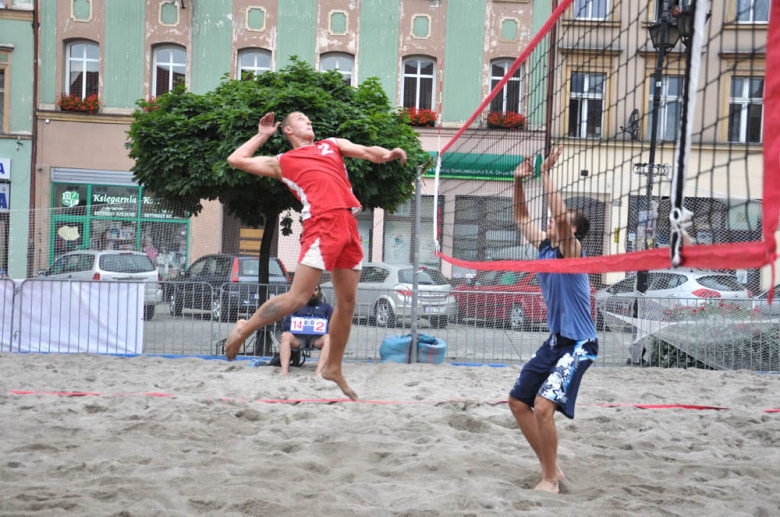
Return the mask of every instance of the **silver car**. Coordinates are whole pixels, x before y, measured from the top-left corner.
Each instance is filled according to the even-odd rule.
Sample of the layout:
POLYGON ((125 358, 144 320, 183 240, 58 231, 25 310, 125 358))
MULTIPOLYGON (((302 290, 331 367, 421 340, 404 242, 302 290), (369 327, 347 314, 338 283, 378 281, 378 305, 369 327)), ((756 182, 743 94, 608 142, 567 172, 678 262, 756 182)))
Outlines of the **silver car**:
MULTIPOLYGON (((715 299, 738 300, 747 300, 752 296, 746 287, 739 282, 736 276, 718 271, 680 269, 648 271, 648 286, 645 296, 663 306, 688 305, 699 305, 715 299)), ((628 317, 633 315, 634 302, 639 294, 635 289, 636 275, 634 275, 596 292, 597 326, 603 327, 603 313, 607 312, 628 317)))
MULTIPOLYGON (((412 298, 414 266, 382 263, 365 263, 362 268, 357 292, 356 317, 367 318, 369 322, 384 327, 394 327, 397 321, 402 323, 411 320, 412 298)), ((451 285, 438 269, 424 266, 420 268, 417 313, 419 317, 427 319, 432 327, 442 328, 455 319, 457 314, 457 302, 451 291, 451 285)), ((321 285, 326 300, 335 301, 332 281, 321 285)))
POLYGON ((771 289, 765 291, 753 299, 753 309, 762 317, 768 317, 777 318, 780 314, 780 283, 771 289), (773 292, 773 298, 771 306, 769 303, 769 296, 770 292, 773 292))
POLYGON ((93 250, 81 250, 67 253, 57 258, 48 270, 39 270, 39 275, 48 279, 88 281, 92 280, 126 282, 145 282, 144 299, 144 319, 151 320, 154 316, 156 305, 162 302, 162 290, 159 283, 160 279, 158 272, 151 260, 145 253, 133 251, 93 250))

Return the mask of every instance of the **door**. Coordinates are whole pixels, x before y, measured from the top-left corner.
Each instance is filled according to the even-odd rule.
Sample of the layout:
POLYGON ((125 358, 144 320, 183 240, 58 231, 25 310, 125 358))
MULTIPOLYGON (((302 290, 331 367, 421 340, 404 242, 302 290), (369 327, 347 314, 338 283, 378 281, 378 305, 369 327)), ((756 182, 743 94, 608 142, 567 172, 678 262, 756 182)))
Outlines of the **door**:
MULTIPOLYGON (((186 284, 183 290, 182 303, 182 308, 201 308, 204 295, 204 291, 209 289, 198 282, 202 282, 202 278, 210 257, 202 257, 191 266, 187 272, 185 280, 186 284)), ((207 296, 210 301, 210 290, 207 296)))

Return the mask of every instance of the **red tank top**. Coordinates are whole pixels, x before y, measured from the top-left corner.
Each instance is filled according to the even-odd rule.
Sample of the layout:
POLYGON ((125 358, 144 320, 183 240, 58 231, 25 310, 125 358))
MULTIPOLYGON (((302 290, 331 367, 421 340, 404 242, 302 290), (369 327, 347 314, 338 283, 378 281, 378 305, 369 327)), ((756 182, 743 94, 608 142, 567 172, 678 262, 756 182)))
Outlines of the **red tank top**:
POLYGON ((286 184, 303 205, 302 216, 303 220, 330 211, 340 209, 350 209, 357 214, 362 208, 353 192, 336 138, 330 138, 305 146, 278 155, 282 174, 282 181, 286 184))

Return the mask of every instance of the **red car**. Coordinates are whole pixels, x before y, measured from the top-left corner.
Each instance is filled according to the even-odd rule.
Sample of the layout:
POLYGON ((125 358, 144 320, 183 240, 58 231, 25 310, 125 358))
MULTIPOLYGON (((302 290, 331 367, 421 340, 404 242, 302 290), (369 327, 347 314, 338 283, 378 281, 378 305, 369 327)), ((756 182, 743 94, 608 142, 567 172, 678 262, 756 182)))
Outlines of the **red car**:
MULTIPOLYGON (((466 284, 457 287, 454 292, 458 302, 460 320, 478 320, 506 326, 516 330, 528 329, 545 326, 547 319, 545 302, 542 295, 541 288, 535 273, 504 271, 481 271, 466 284)), ((591 315, 595 318, 595 290, 591 285, 591 315)))

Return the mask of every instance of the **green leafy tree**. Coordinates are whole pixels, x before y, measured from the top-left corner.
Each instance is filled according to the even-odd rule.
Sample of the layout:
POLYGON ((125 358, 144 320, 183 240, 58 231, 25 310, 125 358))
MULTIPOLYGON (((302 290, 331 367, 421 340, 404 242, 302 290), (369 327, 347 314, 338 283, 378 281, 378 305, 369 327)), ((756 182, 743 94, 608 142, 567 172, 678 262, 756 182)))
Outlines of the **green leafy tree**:
MULTIPOLYGON (((256 133, 259 117, 268 112, 275 112, 277 121, 292 111, 303 111, 311 120, 317 138, 338 137, 366 146, 399 147, 406 151, 409 160, 403 166, 397 160, 383 164, 375 164, 363 160, 345 159, 353 191, 365 209, 383 208, 392 211, 413 192, 416 167, 427 159, 413 130, 398 111, 393 108, 377 79, 368 79, 356 88, 344 85, 338 71, 318 73, 308 64, 294 58, 289 66, 277 72, 266 72, 256 77, 246 76, 241 80, 225 79, 215 90, 202 95, 186 92, 183 85, 152 101, 139 101, 129 133, 129 156, 136 161, 133 170, 135 180, 159 197, 176 204, 194 215, 202 211, 202 200, 219 200, 234 215, 250 226, 264 225, 271 231, 278 226, 280 214, 290 209, 299 211, 302 207, 283 183, 273 179, 254 176, 230 167, 225 160, 233 151, 256 133)), ((258 150, 258 155, 274 156, 291 149, 288 139, 279 131, 258 150)), ((271 238, 263 238, 260 252, 260 283, 267 283, 271 238)), ((290 235, 292 219, 286 216, 281 222, 283 234, 290 235)))

